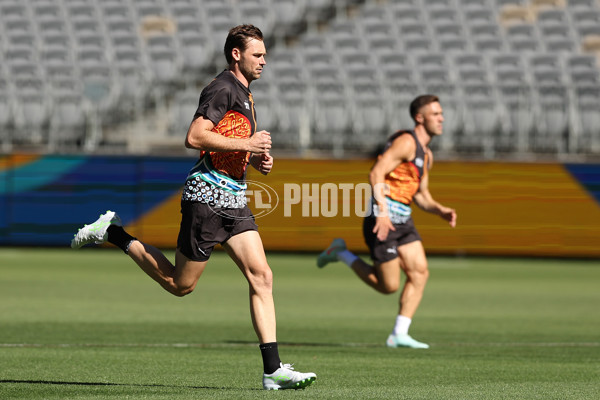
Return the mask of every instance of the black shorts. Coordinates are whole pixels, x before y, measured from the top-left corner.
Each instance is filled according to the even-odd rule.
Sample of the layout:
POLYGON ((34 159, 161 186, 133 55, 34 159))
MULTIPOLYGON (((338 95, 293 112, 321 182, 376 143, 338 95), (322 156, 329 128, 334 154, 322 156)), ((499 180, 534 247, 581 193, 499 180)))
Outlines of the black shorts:
POLYGON ((203 203, 188 201, 181 201, 181 212, 182 216, 177 243, 177 247, 180 252, 189 259, 195 261, 207 261, 210 256, 215 245, 224 243, 232 237, 246 231, 258 229, 251 211, 247 206, 242 208, 221 208, 213 207, 203 203))
POLYGON ((387 238, 383 241, 378 241, 376 234, 372 232, 376 222, 376 216, 371 215, 364 218, 363 225, 363 234, 365 242, 369 249, 372 260, 377 263, 382 263, 398 258, 397 247, 402 245, 422 240, 411 217, 405 224, 394 224, 395 231, 390 230, 387 238))

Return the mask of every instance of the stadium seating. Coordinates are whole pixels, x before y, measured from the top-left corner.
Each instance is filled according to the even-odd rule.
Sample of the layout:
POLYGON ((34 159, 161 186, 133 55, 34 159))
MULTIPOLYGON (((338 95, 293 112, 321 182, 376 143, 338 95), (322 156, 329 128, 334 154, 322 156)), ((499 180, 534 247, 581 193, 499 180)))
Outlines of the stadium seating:
POLYGON ((253 83, 260 128, 279 132, 274 148, 334 151, 337 157, 348 151, 370 151, 393 130, 413 126, 407 111, 409 101, 421 92, 439 93, 446 113, 445 134, 431 146, 449 154, 480 153, 486 157, 502 154, 584 154, 598 152, 598 102, 600 34, 600 3, 595 0, 546 1, 532 0, 113 0, 3 0, 0 4, 0 89, 2 149, 17 145, 49 146, 52 152, 69 144, 96 149, 112 139, 104 134, 123 124, 131 124, 151 113, 167 121, 164 136, 183 135, 195 104, 185 105, 224 65, 222 50, 227 30, 236 23, 253 23, 261 27, 268 41, 268 64, 261 80, 253 83))
MULTIPOLYGON (((595 18, 599 6, 594 2, 570 2, 566 8, 558 3, 505 0, 490 1, 448 0, 423 1, 415 0, 397 0, 385 2, 369 1, 355 17, 340 16, 330 23, 321 36, 344 34, 344 46, 333 46, 332 53, 348 53, 352 39, 360 50, 366 42, 370 55, 375 53, 381 75, 365 73, 364 77, 377 87, 377 80, 385 82, 386 90, 379 92, 394 112, 387 112, 388 127, 411 127, 411 121, 397 112, 397 107, 407 106, 407 98, 426 91, 441 94, 446 113, 446 135, 432 147, 460 152, 477 152, 491 156, 496 153, 556 152, 574 151, 575 147, 566 145, 569 133, 578 129, 573 125, 572 109, 577 109, 572 91, 574 87, 597 83, 598 66, 593 55, 582 54, 582 39, 599 32, 600 22, 595 18), (573 70, 567 60, 582 55, 590 69, 573 70), (573 15, 577 15, 578 23, 572 23, 573 15)), ((358 149, 366 145, 355 139, 355 131, 349 131, 345 147, 358 149)), ((357 100, 352 95, 346 107, 356 114, 357 100)), ((592 96, 585 101, 589 110, 594 107, 592 96)), ((372 127, 371 132, 377 138, 379 128, 372 127)), ((319 148, 327 138, 320 137, 319 148)), ((303 54, 303 48, 291 47, 303 54)), ((277 57, 277 47, 270 56, 277 57)), ((336 138, 331 134, 332 145, 336 138)))
POLYGON ((49 132, 48 147, 50 151, 73 150, 84 143, 86 137, 87 127, 87 113, 89 112, 84 105, 85 104, 83 96, 79 93, 73 92, 63 92, 53 96, 53 105, 49 123, 49 132))
POLYGON ((194 90, 188 89, 176 93, 173 99, 169 114, 168 125, 168 131, 170 136, 180 136, 187 131, 198 106, 198 93, 194 90))

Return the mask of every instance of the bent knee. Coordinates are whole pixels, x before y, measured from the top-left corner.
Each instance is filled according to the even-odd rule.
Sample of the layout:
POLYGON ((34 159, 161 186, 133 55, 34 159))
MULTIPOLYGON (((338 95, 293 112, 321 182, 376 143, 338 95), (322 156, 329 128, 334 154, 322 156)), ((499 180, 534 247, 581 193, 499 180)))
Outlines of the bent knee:
POLYGON ((172 294, 178 297, 183 297, 193 292, 195 285, 183 284, 176 284, 170 291, 172 294))
POLYGON ((183 297, 189 294, 194 290, 192 289, 177 289, 171 293, 177 297, 183 297))

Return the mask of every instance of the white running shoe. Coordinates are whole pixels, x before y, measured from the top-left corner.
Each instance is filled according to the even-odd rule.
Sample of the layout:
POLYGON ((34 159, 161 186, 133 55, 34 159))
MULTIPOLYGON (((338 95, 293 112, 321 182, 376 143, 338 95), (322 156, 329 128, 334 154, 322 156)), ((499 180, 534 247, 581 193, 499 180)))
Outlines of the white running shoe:
POLYGON ((303 373, 294 371, 291 364, 280 364, 280 368, 271 374, 263 374, 263 388, 267 390, 300 389, 304 389, 316 380, 316 374, 312 373, 303 373))
POLYGON ((420 342, 414 339, 408 334, 402 334, 396 335, 390 334, 386 342, 387 347, 393 347, 391 348, 401 347, 405 347, 419 349, 428 349, 429 345, 425 343, 420 342))
POLYGON ((329 247, 320 254, 317 259, 317 267, 322 268, 328 264, 328 263, 338 261, 337 254, 342 251, 346 250, 347 248, 346 244, 344 240, 340 238, 335 238, 332 242, 329 247))
POLYGON ((86 225, 77 232, 71 242, 71 248, 77 249, 87 244, 93 243, 100 244, 104 243, 107 238, 107 228, 111 225, 123 226, 119 216, 114 212, 109 210, 104 214, 100 215, 98 219, 90 225, 86 225))

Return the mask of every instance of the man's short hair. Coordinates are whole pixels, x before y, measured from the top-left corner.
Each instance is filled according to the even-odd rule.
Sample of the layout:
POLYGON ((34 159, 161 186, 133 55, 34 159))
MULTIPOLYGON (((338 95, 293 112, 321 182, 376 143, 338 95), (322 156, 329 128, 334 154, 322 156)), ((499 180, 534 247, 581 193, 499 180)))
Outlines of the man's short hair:
POLYGON ((413 120, 416 122, 416 116, 419 112, 421 108, 429 104, 436 102, 440 102, 439 97, 434 95, 427 94, 425 95, 421 95, 416 98, 411 102, 410 107, 410 114, 413 120))
POLYGON ((260 29, 252 25, 247 24, 243 25, 239 25, 230 29, 224 45, 224 51, 227 62, 231 64, 233 60, 232 51, 234 48, 238 48, 242 52, 247 49, 247 44, 250 39, 255 39, 263 41, 263 35, 260 29))

